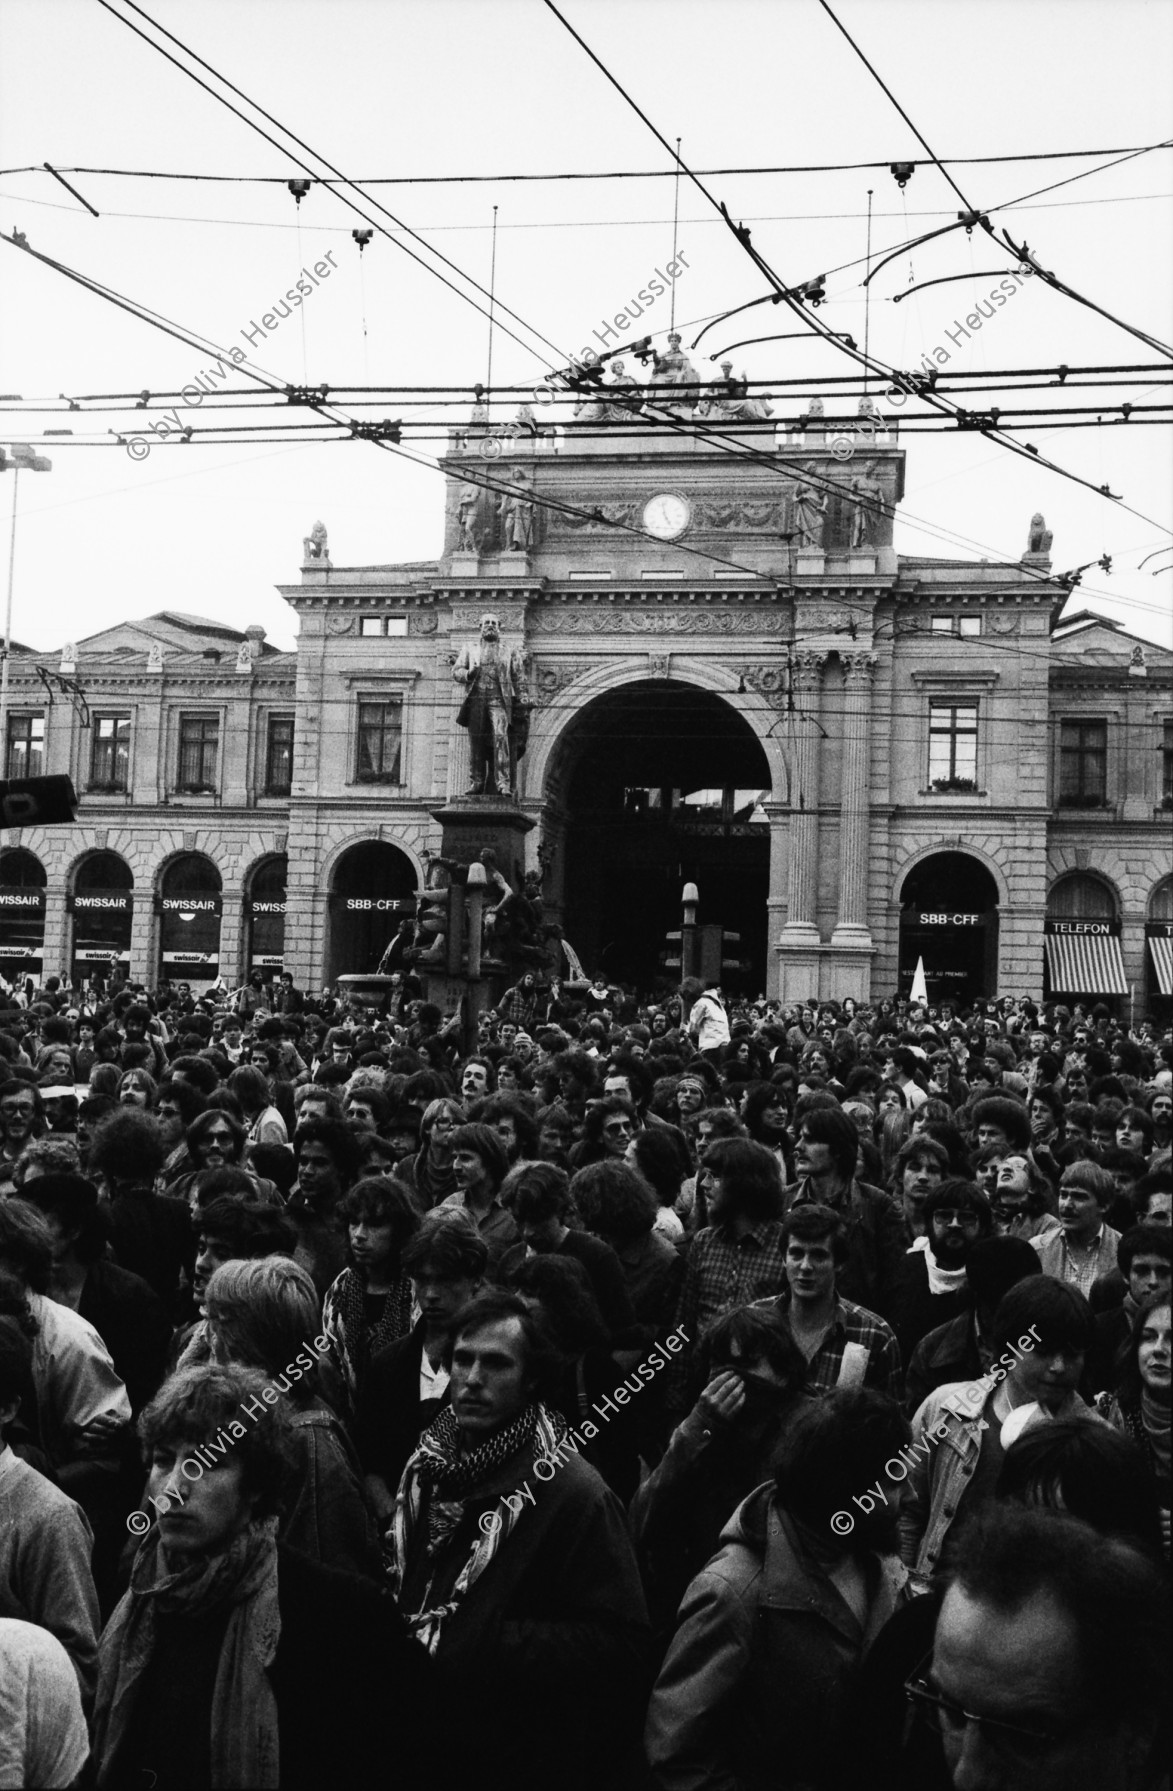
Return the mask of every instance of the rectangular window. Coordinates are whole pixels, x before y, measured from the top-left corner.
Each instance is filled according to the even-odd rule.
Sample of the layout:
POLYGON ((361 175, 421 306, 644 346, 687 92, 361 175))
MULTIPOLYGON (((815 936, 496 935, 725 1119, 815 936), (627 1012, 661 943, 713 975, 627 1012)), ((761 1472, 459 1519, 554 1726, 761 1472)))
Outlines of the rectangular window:
POLYGON ((1107 723, 1102 720, 1087 721, 1062 721, 1060 728, 1060 751, 1059 808, 1097 808, 1105 805, 1107 793, 1107 723))
POLYGON ((384 619, 380 617, 373 617, 365 616, 360 619, 360 635, 364 637, 381 636, 384 632, 384 619))
POLYGON ((7 731, 6 776, 11 779, 25 779, 42 776, 44 749, 44 714, 18 713, 9 714, 7 731))
POLYGON ((952 635, 954 631, 954 626, 952 617, 938 615, 930 618, 930 631, 934 634, 952 635))
POLYGON ((958 632, 961 637, 966 638, 979 637, 982 631, 982 621, 980 616, 960 616, 958 624, 958 632))
POLYGON ((398 699, 360 701, 358 707, 358 731, 356 781, 398 783, 400 779, 402 721, 402 705, 398 699))
POLYGON ((93 716, 89 788, 94 790, 125 791, 128 786, 130 734, 131 721, 129 715, 99 715, 93 716))
POLYGON ((272 796, 287 796, 291 794, 294 720, 292 715, 274 715, 269 718, 266 755, 265 794, 272 796))
POLYGON ((977 703, 931 702, 930 708, 929 751, 929 783, 933 789, 977 789, 977 703))
POLYGON ((374 617, 368 616, 360 618, 359 634, 365 637, 396 636, 406 636, 408 632, 407 615, 374 617))
POLYGON ((204 714, 184 714, 180 716, 179 754, 177 788, 191 792, 215 791, 217 783, 219 716, 204 714))
POLYGON ((1173 721, 1166 720, 1163 725, 1162 758, 1162 807, 1173 810, 1173 721))

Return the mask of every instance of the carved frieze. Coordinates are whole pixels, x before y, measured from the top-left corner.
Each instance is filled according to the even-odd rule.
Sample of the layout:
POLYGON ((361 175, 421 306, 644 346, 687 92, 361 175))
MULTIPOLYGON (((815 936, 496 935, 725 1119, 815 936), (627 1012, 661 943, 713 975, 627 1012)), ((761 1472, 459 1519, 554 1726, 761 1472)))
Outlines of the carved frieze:
POLYGON ((419 636, 428 635, 436 633, 438 628, 438 616, 433 610, 410 612, 408 619, 408 628, 409 634, 419 636))
POLYGON ((782 635, 787 627, 787 616, 780 610, 761 608, 746 609, 704 608, 672 608, 665 605, 646 609, 621 609, 609 605, 605 608, 542 608, 531 616, 536 633, 646 634, 782 635))

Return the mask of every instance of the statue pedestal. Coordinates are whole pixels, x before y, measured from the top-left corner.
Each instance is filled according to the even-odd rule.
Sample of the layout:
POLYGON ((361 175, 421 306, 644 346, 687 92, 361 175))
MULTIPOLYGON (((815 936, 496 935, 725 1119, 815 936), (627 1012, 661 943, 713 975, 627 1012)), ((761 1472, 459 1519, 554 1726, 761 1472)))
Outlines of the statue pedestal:
POLYGON ((489 564, 489 570, 500 576, 526 576, 530 570, 529 556, 525 552, 503 551, 493 557, 489 564))
POLYGON ((456 551, 450 556, 449 571, 451 577, 474 577, 478 575, 480 567, 479 555, 456 551))
POLYGON ((487 847, 495 852, 498 869, 516 889, 516 867, 524 861, 524 838, 536 824, 519 809, 515 798, 486 795, 458 797, 431 813, 442 829, 441 855, 469 864, 487 847))
POLYGON ((808 548, 799 548, 795 555, 795 571, 797 577, 812 576, 822 576, 825 568, 825 554, 820 550, 808 548))

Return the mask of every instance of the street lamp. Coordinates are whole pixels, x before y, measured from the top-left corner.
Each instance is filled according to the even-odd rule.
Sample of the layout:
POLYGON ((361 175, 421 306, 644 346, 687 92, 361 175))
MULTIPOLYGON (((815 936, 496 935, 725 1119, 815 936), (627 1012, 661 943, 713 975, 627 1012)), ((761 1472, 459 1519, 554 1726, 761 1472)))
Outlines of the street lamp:
POLYGON ((52 464, 47 458, 35 455, 28 444, 14 444, 11 450, 11 461, 0 447, 0 471, 6 471, 10 465, 14 474, 12 519, 2 660, 0 660, 0 750, 4 756, 2 774, 7 777, 8 741, 9 666, 11 647, 15 547, 19 472, 23 470, 45 472, 52 470, 52 464))

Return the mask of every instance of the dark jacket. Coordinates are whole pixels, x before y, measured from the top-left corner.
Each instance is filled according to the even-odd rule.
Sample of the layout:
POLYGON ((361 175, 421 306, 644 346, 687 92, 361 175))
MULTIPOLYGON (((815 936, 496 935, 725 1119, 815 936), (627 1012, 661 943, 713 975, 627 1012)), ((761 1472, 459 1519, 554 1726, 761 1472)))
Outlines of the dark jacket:
MULTIPOLYGON (((902 1216, 891 1197, 878 1188, 854 1179, 843 1200, 835 1205, 847 1223, 848 1261, 835 1272, 839 1295, 887 1318, 889 1299, 908 1248, 902 1216)), ((785 1189, 785 1209, 788 1213, 796 1205, 817 1203, 818 1198, 809 1181, 805 1179, 785 1189)))
POLYGON ((98 1331, 126 1388, 135 1415, 149 1402, 164 1378, 172 1329, 171 1318, 157 1294, 141 1276, 108 1261, 101 1259, 88 1265, 77 1310, 98 1331))
POLYGON ((912 1415, 932 1391, 948 1382, 977 1380, 984 1372, 977 1341, 972 1312, 964 1311, 924 1336, 913 1351, 907 1370, 905 1408, 912 1415))
POLYGON ((969 1301, 968 1289, 964 1283, 958 1288, 943 1294, 935 1294, 931 1291, 926 1253, 922 1250, 908 1251, 897 1269, 888 1290, 885 1316, 896 1334, 902 1362, 908 1362, 920 1341, 931 1332, 966 1309, 969 1301))
POLYGON ((660 1791, 678 1791, 704 1784, 737 1786, 738 1791, 845 1791, 849 1741, 846 1718, 864 1648, 896 1608, 898 1575, 882 1568, 878 1557, 867 1557, 869 1615, 866 1631, 803 1542, 802 1533, 764 1485, 739 1506, 722 1535, 723 1547, 689 1588, 681 1608, 678 1629, 652 1695, 645 1733, 646 1750, 660 1791))
POLYGON ((168 1195, 156 1195, 151 1188, 129 1188, 117 1185, 108 1212, 112 1245, 119 1266, 147 1281, 170 1315, 174 1315, 182 1276, 190 1282, 194 1269, 197 1241, 187 1203, 168 1195))
POLYGON ((460 1785, 502 1786, 514 1791, 591 1791, 623 1783, 622 1768, 636 1746, 645 1698, 646 1608, 621 1508, 595 1471, 569 1451, 553 1475, 539 1479, 529 1451, 515 1457, 465 1501, 463 1516, 436 1559, 426 1559, 427 1513, 423 1509, 415 1533, 399 1607, 406 1613, 443 1602, 481 1532, 478 1517, 499 1508, 504 1494, 526 1482, 534 1495, 490 1563, 444 1623, 436 1657, 452 1722, 443 1744, 456 1755, 460 1785))
POLYGON ((364 1474, 378 1475, 394 1494, 409 1456, 414 1452, 422 1432, 448 1402, 447 1398, 422 1404, 420 1398, 420 1372, 424 1341, 424 1327, 422 1319, 408 1336, 397 1340, 375 1354, 360 1379, 356 1403, 355 1442, 364 1474))
MULTIPOLYGON (((367 1785, 429 1786, 454 1784, 444 1771, 445 1751, 436 1749, 437 1675, 425 1652, 406 1633, 389 1592, 362 1579, 319 1564, 278 1545, 278 1603, 281 1631, 270 1676, 277 1704, 281 1791, 345 1791, 367 1785)), ((210 1717, 215 1658, 224 1628, 216 1613, 188 1624, 167 1621, 165 1646, 147 1670, 124 1743, 112 1762, 119 1784, 156 1783, 160 1790, 199 1782, 209 1767, 209 1737, 201 1727, 210 1717), (182 1663, 203 1669, 185 1684, 168 1668, 182 1663)))

